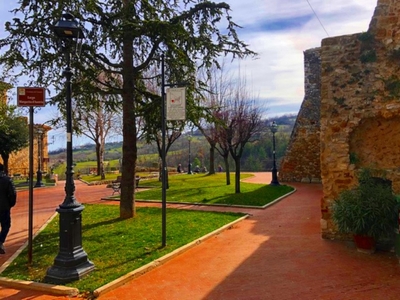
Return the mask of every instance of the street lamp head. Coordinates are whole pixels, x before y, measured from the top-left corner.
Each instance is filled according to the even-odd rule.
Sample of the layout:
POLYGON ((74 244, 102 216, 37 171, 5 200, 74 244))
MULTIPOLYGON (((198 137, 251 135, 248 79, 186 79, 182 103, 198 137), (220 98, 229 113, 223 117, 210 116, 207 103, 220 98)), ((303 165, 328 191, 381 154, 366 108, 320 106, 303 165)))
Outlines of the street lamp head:
POLYGON ((56 36, 62 39, 82 39, 84 38, 84 34, 82 28, 80 27, 78 22, 76 21, 74 16, 70 13, 64 13, 61 18, 52 28, 56 36))
POLYGON ((276 122, 274 121, 273 121, 270 127, 270 129, 273 134, 276 133, 278 128, 277 128, 278 126, 276 122))
POLYGON ((84 34, 82 28, 78 22, 75 18, 71 13, 64 13, 61 18, 55 25, 51 27, 55 35, 59 38, 58 43, 60 48, 62 48, 65 53, 69 64, 72 47, 75 47, 74 53, 78 58, 80 55, 84 37, 84 34))

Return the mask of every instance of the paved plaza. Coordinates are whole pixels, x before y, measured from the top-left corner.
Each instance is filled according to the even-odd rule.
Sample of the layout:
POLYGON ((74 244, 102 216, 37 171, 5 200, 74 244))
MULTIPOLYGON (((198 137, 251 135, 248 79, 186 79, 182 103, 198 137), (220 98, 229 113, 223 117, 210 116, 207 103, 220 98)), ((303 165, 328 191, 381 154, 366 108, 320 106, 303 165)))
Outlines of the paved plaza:
MULTIPOLYGON (((251 216, 227 230, 203 242, 164 264, 122 286, 100 296, 99 300, 122 300, 127 299, 165 300, 236 299, 240 300, 335 299, 400 299, 400 266, 393 252, 378 252, 372 255, 357 252, 352 243, 320 239, 320 202, 322 195, 322 188, 320 184, 310 184, 292 183, 298 191, 266 209, 194 206, 182 205, 177 207, 193 209, 247 212, 251 216)), ((21 191, 18 196, 18 205, 12 210, 13 225, 6 244, 7 254, 0 257, 1 265, 26 242, 28 223, 28 191, 21 191)), ((53 215, 57 206, 63 201, 64 193, 63 182, 54 188, 42 188, 34 190, 34 226, 37 230, 53 215)), ((67 297, 51 295, 45 291, 31 291, 29 287, 16 289, 0 286, 0 299, 14 300, 23 299, 45 300, 52 299, 71 299, 67 297)), ((103 186, 88 186, 80 182, 76 182, 76 198, 83 203, 105 203, 101 198, 109 195, 113 192, 103 186)), ((270 173, 256 173, 256 176, 248 180, 257 183, 270 183, 270 173)))

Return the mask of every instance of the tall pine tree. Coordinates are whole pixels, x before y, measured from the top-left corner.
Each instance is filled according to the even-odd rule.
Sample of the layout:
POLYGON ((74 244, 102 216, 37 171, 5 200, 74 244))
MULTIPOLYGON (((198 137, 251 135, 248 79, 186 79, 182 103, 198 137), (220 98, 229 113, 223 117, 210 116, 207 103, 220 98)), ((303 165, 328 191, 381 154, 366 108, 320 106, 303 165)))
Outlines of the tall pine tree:
MULTIPOLYGON (((120 217, 129 218, 135 216, 134 186, 135 170, 137 156, 135 119, 139 108, 138 100, 143 92, 136 83, 142 80, 141 75, 164 54, 168 70, 167 75, 170 80, 191 79, 197 68, 207 68, 216 63, 220 55, 230 54, 235 58, 254 54, 238 36, 236 31, 237 27, 229 14, 230 6, 225 3, 216 3, 200 0, 167 1, 153 0, 108 0, 104 1, 92 0, 64 0, 56 1, 34 0, 19 0, 19 6, 12 10, 16 17, 5 23, 5 30, 8 36, 0 40, 0 63, 7 72, 6 76, 28 76, 31 84, 53 87, 59 95, 63 95, 63 79, 60 71, 66 66, 58 47, 58 42, 50 29, 59 19, 63 12, 68 11, 84 24, 86 39, 79 60, 73 62, 72 67, 75 73, 79 73, 80 82, 73 82, 74 99, 85 93, 105 93, 122 95, 122 103, 108 103, 110 109, 115 105, 121 105, 123 117, 123 157, 120 210, 120 217), (105 74, 106 81, 102 83, 97 82, 99 73, 105 74)), ((51 104, 56 105, 62 110, 65 105, 64 97, 54 97, 51 104)))

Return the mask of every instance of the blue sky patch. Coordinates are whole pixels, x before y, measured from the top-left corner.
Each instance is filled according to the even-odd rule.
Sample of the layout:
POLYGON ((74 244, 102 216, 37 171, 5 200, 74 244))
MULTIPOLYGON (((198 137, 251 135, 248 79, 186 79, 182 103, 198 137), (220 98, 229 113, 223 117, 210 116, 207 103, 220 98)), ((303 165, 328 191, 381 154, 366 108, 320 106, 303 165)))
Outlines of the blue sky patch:
MULTIPOLYGON (((314 16, 311 14, 308 15, 295 17, 293 18, 282 19, 272 20, 267 20, 265 21, 251 26, 253 30, 255 29, 258 31, 279 31, 288 30, 294 28, 299 28, 301 27, 311 20, 314 16)), ((248 26, 247 29, 251 29, 248 26)))

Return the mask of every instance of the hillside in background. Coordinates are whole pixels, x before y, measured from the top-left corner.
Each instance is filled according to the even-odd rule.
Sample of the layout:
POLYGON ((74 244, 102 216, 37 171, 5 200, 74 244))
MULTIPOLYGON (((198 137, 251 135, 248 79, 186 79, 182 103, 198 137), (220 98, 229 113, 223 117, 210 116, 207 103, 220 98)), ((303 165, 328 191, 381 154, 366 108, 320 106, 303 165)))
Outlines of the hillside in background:
MULTIPOLYGON (((272 146, 272 135, 268 128, 265 133, 261 134, 255 142, 246 144, 242 159, 241 167, 243 171, 264 171, 272 168, 272 157, 273 153, 272 146)), ((296 118, 296 115, 285 115, 265 120, 266 124, 269 125, 274 121, 279 125, 276 135, 276 155, 278 163, 285 153, 296 118)), ((191 150, 190 157, 193 166, 199 165, 200 167, 209 166, 209 146, 206 140, 198 130, 193 135, 190 146, 191 150)), ((186 135, 184 133, 172 146, 167 155, 167 162, 169 167, 174 167, 181 163, 185 170, 189 162, 189 143, 186 135)), ((157 168, 159 162, 157 149, 155 145, 138 142, 138 167, 143 168, 157 168)), ((96 165, 95 144, 87 144, 73 149, 74 162, 92 162, 94 168, 96 165)), ((105 161, 121 160, 122 154, 122 142, 106 143, 105 156, 105 161)), ((66 156, 65 149, 57 149, 59 150, 49 152, 50 163, 49 166, 65 161, 66 156)), ((222 159, 216 152, 216 160, 215 165, 224 164, 222 159)), ((230 162, 231 169, 235 165, 230 162)))

